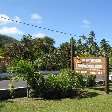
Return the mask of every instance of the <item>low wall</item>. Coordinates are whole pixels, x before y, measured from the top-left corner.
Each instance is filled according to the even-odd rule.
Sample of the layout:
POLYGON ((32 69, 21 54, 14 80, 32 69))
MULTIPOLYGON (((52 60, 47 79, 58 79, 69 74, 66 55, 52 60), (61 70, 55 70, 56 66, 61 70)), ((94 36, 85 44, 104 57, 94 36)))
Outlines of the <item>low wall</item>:
MULTIPOLYGON (((27 89, 25 88, 15 88, 14 91, 14 98, 26 97, 27 95, 27 89)), ((10 91, 7 89, 0 89, 0 100, 6 100, 11 98, 10 91)))

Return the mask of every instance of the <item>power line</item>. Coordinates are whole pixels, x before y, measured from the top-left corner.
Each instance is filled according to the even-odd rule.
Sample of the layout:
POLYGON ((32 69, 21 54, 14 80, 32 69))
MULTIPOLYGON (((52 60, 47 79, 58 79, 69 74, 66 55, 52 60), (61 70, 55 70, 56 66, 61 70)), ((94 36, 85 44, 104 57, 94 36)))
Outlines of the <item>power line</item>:
POLYGON ((0 18, 10 21, 14 22, 25 25, 30 26, 41 29, 47 30, 53 32, 59 33, 72 36, 77 36, 75 35, 70 33, 70 34, 65 32, 51 29, 50 28, 42 27, 35 25, 24 22, 18 21, 16 20, 3 17, 0 17, 0 18))

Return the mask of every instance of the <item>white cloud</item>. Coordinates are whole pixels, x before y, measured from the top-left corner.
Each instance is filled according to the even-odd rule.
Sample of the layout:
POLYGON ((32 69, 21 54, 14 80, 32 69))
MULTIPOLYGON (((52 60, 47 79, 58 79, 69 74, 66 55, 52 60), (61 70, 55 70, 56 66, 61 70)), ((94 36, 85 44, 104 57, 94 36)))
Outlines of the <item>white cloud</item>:
POLYGON ((34 20, 41 20, 43 18, 38 14, 35 13, 31 15, 31 19, 34 20))
POLYGON ((10 22, 12 21, 8 20, 10 18, 8 16, 4 14, 0 14, 0 23, 5 24, 9 23, 10 22), (4 18, 1 18, 2 17, 4 18), (7 19, 4 19, 5 18, 7 19))
MULTIPOLYGON (((8 16, 5 14, 0 14, 0 24, 3 25, 8 23, 12 23, 12 21, 7 19, 11 19, 8 17, 10 16, 8 16), (5 17, 6 19, 4 19, 5 17), (4 18, 1 18, 2 17, 4 18)), ((13 17, 15 18, 11 18, 15 21, 21 22, 20 21, 22 20, 17 16, 13 17)))
POLYGON ((33 22, 42 23, 42 16, 38 15, 40 14, 35 13, 30 15, 32 16, 30 17, 32 21, 33 22))
POLYGON ((90 28, 91 27, 91 23, 87 20, 82 20, 82 27, 85 28, 90 28))
POLYGON ((0 34, 12 35, 17 34, 22 34, 24 33, 15 27, 1 27, 0 30, 0 34))
POLYGON ((40 38, 45 37, 45 34, 41 33, 36 33, 32 35, 34 36, 32 37, 38 38, 36 37, 40 38))

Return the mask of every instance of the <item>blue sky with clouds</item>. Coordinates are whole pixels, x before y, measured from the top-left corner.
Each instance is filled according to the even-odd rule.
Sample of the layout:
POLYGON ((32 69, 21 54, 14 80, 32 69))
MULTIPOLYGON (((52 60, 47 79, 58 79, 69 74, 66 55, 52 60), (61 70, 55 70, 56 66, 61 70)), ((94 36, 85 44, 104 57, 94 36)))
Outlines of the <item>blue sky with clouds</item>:
POLYGON ((0 18, 0 34, 5 34, 13 37, 19 40, 21 39, 23 35, 30 34, 34 36, 32 37, 42 37, 46 35, 52 37, 56 42, 56 46, 58 46, 63 42, 69 41, 71 37, 72 36, 68 34, 72 34, 77 36, 73 37, 77 40, 80 36, 84 34, 89 37, 89 32, 91 31, 95 31, 97 41, 99 42, 100 40, 104 38, 110 42, 111 45, 112 43, 112 0, 0 0, 0 17, 10 18, 18 21, 25 22, 30 24, 29 26, 13 22, 0 18), (32 24, 38 26, 39 26, 43 28, 33 27, 31 26, 32 24), (42 28, 52 29, 51 30, 53 29, 54 31, 46 30, 42 28), (60 32, 68 33, 67 34, 59 33, 60 32), (58 33, 55 31, 60 31, 58 33))

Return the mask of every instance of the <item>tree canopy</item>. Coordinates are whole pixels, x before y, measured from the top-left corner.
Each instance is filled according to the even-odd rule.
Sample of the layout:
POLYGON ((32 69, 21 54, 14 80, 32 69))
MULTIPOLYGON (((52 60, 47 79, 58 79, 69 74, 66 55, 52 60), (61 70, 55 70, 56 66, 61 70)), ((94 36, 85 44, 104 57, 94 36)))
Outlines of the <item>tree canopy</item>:
MULTIPOLYGON (((2 36, 0 35, 1 36, 0 39, 1 39, 0 43, 5 42, 3 43, 7 42, 9 43, 5 45, 3 49, 2 47, 1 50, 5 49, 4 52, 5 52, 3 56, 7 59, 9 64, 13 62, 14 61, 24 60, 27 62, 31 61, 29 62, 35 63, 35 67, 40 70, 59 70, 63 68, 70 68, 70 44, 69 42, 65 42, 60 45, 59 47, 55 47, 55 41, 53 38, 46 36, 42 38, 37 38, 33 39, 31 35, 23 35, 22 39, 19 41, 17 41, 11 37, 7 39, 6 40, 7 36, 2 36)), ((94 31, 91 31, 88 37, 84 35, 80 37, 77 41, 75 40, 74 39, 75 55, 82 56, 109 56, 111 61, 112 59, 112 47, 106 39, 102 39, 99 43, 96 41, 96 39, 94 31)), ((112 63, 111 62, 110 60, 110 66, 112 63)))

